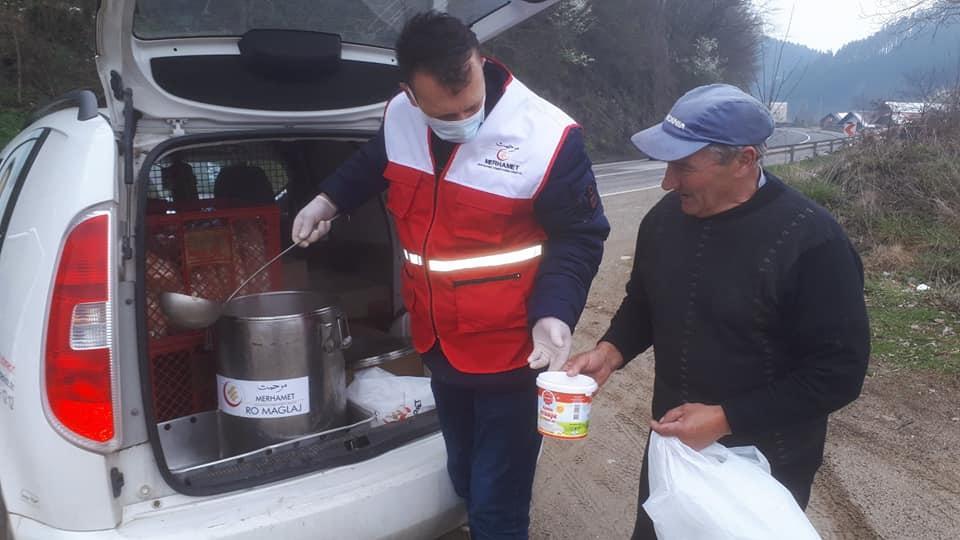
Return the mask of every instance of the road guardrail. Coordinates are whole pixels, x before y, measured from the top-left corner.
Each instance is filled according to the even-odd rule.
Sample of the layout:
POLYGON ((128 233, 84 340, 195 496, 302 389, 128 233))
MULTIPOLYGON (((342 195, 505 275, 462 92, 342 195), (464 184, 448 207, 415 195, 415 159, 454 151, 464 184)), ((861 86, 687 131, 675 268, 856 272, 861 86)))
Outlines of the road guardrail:
POLYGON ((778 156, 785 156, 784 163, 793 163, 799 159, 805 159, 818 157, 852 145, 859 141, 862 137, 847 137, 790 145, 786 145, 770 148, 767 151, 765 157, 778 156), (808 156, 803 155, 808 151, 812 153, 808 156))

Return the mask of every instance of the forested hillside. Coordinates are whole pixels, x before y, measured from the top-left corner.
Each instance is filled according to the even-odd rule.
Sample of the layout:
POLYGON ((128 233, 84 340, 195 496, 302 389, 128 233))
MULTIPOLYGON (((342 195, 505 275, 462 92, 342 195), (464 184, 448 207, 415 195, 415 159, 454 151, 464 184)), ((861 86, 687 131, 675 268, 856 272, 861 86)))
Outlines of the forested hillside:
POLYGON ((627 141, 628 137, 640 127, 659 121, 672 103, 683 91, 703 83, 723 81, 748 88, 754 77, 760 32, 759 21, 748 0, 675 0, 668 2, 656 0, 605 0, 601 1, 565 0, 547 16, 537 17, 503 35, 489 44, 488 50, 509 64, 528 84, 566 110, 584 126, 595 158, 632 157, 636 155, 627 141))
MULTIPOLYGON (((626 142, 628 135, 640 127, 656 121, 682 91, 704 82, 725 81, 747 87, 753 79, 760 26, 748 0, 602 0, 567 0, 488 43, 487 50, 507 63, 530 86, 568 111, 585 127, 595 160, 635 155, 626 142)), ((98 87, 93 60, 96 0, 0 0, 0 111, 27 110, 67 90, 79 87, 98 87)))
POLYGON ((945 21, 941 24, 916 25, 908 18, 886 28, 868 38, 850 43, 833 54, 816 51, 788 42, 780 55, 781 41, 771 38, 764 38, 761 49, 761 69, 757 73, 766 97, 776 74, 778 82, 774 85, 781 90, 774 100, 790 102, 791 118, 814 122, 828 112, 867 109, 877 100, 910 101, 926 101, 943 88, 956 86, 960 71, 960 22, 945 21))

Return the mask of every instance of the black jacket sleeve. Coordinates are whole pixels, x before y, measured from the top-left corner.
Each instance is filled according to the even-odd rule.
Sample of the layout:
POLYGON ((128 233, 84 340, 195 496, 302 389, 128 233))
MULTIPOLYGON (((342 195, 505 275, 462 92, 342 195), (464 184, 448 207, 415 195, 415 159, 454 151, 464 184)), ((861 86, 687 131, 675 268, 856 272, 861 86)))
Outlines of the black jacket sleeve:
POLYGON ((383 174, 388 162, 386 152, 383 128, 381 127, 376 136, 368 141, 362 146, 330 176, 320 184, 320 191, 326 194, 334 203, 341 212, 347 213, 353 211, 372 197, 385 190, 388 184, 383 174))
POLYGON ((765 386, 721 403, 733 434, 752 434, 825 416, 853 401, 859 396, 866 371, 870 349, 870 332, 863 292, 864 285, 862 263, 846 236, 840 233, 824 243, 801 254, 788 279, 795 284, 784 312, 783 323, 788 332, 787 346, 794 368, 785 376, 765 386))
POLYGON ((613 344, 623 356, 625 365, 652 345, 652 322, 649 305, 641 274, 641 263, 649 263, 653 253, 646 253, 643 247, 644 234, 656 211, 656 207, 642 219, 638 232, 631 273, 626 288, 626 295, 611 322, 609 328, 600 341, 605 341, 613 344))
POLYGON ((568 133, 541 192, 534 203, 534 212, 547 237, 535 285, 528 303, 528 319, 531 326, 542 317, 556 317, 574 329, 584 308, 590 286, 597 272, 603 253, 603 244, 609 234, 610 226, 604 214, 590 160, 586 152, 581 129, 575 128, 568 133))

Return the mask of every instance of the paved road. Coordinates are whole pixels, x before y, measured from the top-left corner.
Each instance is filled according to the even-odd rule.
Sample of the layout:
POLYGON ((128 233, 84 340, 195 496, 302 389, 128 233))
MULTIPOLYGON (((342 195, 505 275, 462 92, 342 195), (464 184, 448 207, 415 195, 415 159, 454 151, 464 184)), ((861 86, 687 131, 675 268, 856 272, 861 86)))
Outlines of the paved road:
MULTIPOLYGON (((846 136, 840 132, 815 129, 789 128, 778 128, 768 142, 768 146, 772 151, 765 160, 766 165, 790 163, 790 156, 788 152, 780 152, 785 146, 792 145, 808 144, 816 142, 824 142, 822 146, 817 147, 817 156, 832 151, 829 145, 830 141, 835 141, 833 149, 840 149, 839 142, 846 140, 846 136)), ((815 156, 812 149, 796 150, 793 157, 794 161, 808 159, 815 156)))
POLYGON ((666 166, 664 162, 648 161, 629 161, 599 164, 594 165, 594 172, 597 179, 599 191, 602 197, 617 195, 651 189, 658 189, 662 180, 666 166))
MULTIPOLYGON (((594 171, 597 178, 599 191, 602 197, 607 197, 659 188, 662 180, 666 165, 661 162, 642 160, 594 164, 594 171)), ((778 128, 771 140, 771 147, 793 144, 802 144, 845 138, 840 133, 817 130, 808 130, 797 128, 778 128)), ((789 154, 774 152, 765 158, 764 163, 768 165, 780 164, 789 162, 789 154)), ((795 151, 794 160, 801 160, 813 157, 813 151, 809 149, 795 151)), ((818 149, 818 154, 828 153, 828 148, 825 144, 822 149, 818 149)))
POLYGON ((772 148, 789 145, 803 144, 811 142, 827 141, 831 139, 836 139, 845 137, 842 133, 834 131, 827 131, 818 129, 796 128, 777 128, 768 141, 768 146, 772 148))

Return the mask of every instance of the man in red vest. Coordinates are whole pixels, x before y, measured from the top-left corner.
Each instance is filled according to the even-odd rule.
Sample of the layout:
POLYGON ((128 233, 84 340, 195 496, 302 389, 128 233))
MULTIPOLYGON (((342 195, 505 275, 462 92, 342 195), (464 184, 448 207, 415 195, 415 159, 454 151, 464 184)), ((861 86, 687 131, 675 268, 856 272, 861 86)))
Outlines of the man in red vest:
POLYGON ((571 333, 581 313, 609 231, 579 126, 567 115, 529 90, 500 64, 479 54, 476 36, 462 22, 446 14, 428 11, 410 19, 396 43, 402 91, 388 103, 381 131, 320 185, 321 193, 301 210, 292 226, 294 242, 313 243, 329 231, 331 219, 340 212, 349 212, 385 189, 403 253, 402 297, 410 315, 413 343, 430 370, 438 414, 448 453, 448 470, 456 492, 466 501, 473 538, 527 538, 531 490, 541 439, 536 427, 536 374, 544 368, 560 369, 570 352, 571 333))

